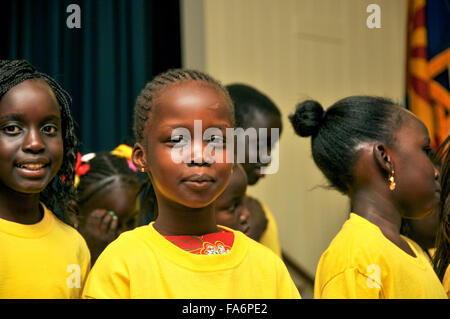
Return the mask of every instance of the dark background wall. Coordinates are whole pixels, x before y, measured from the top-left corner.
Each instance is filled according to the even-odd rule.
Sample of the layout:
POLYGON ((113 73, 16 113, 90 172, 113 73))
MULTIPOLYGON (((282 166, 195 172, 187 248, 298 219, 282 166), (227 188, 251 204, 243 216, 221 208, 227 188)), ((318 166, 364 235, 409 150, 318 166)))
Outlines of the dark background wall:
POLYGON ((16 0, 9 0, 1 2, 0 23, 1 36, 0 47, 0 59, 26 59, 40 71, 48 74, 54 78, 69 92, 73 99, 72 114, 78 125, 78 135, 81 141, 81 153, 96 151, 110 150, 125 140, 132 142, 134 137, 132 130, 135 99, 147 81, 151 80, 155 75, 170 68, 181 67, 180 22, 179 1, 123 0, 16 0), (70 4, 78 4, 81 13, 80 28, 68 28, 67 20, 74 11, 65 12, 70 4))

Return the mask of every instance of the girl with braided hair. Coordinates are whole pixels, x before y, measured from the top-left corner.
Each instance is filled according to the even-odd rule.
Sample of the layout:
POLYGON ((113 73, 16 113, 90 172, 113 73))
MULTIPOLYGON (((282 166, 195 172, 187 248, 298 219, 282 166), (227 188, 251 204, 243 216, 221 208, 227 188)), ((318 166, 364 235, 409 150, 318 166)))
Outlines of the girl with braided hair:
POLYGON ((421 219, 430 214, 439 202, 440 183, 438 170, 430 159, 430 139, 427 128, 419 118, 400 106, 385 98, 368 96, 352 96, 337 101, 325 111, 319 102, 310 99, 299 104, 290 119, 296 133, 302 137, 311 137, 311 148, 314 161, 334 189, 349 197, 351 204, 351 214, 321 257, 316 270, 314 294, 315 298, 398 299, 446 299, 447 296, 426 255, 414 241, 400 234, 401 218, 421 219))
POLYGON ((74 122, 70 114, 71 98, 51 77, 37 71, 31 64, 23 60, 10 61, 1 59, 0 64, 0 257, 0 298, 79 298, 86 277, 90 267, 89 251, 83 238, 75 229, 67 224, 73 211, 69 204, 74 198, 75 193, 73 185, 74 169, 78 143, 74 131, 74 122), (55 216, 57 210, 60 214, 55 216))
POLYGON ((197 71, 176 69, 168 71, 155 77, 141 92, 136 103, 134 128, 136 137, 132 158, 137 169, 146 173, 152 183, 157 202, 157 216, 154 222, 122 234, 103 251, 92 269, 83 292, 83 298, 278 298, 300 298, 299 293, 281 259, 269 249, 249 238, 241 232, 216 224, 215 213, 215 201, 228 185, 234 164, 220 159, 229 151, 225 142, 226 129, 234 126, 233 104, 227 92, 220 83, 206 74, 197 71), (190 160, 179 162, 172 157, 173 153, 182 148, 187 150, 190 160), (213 145, 215 161, 210 161, 204 150, 213 145), (196 122, 201 120, 201 139, 196 138, 196 122), (194 143, 190 142, 188 134, 177 134, 177 129, 189 132, 194 138, 194 143))
POLYGON ((83 156, 79 155, 76 167, 77 206, 78 210, 77 228, 86 240, 91 253, 91 261, 93 265, 99 255, 109 243, 116 239, 118 235, 137 226, 140 208, 139 196, 147 183, 139 181, 136 169, 131 162, 131 146, 121 144, 111 152, 90 153, 83 156))

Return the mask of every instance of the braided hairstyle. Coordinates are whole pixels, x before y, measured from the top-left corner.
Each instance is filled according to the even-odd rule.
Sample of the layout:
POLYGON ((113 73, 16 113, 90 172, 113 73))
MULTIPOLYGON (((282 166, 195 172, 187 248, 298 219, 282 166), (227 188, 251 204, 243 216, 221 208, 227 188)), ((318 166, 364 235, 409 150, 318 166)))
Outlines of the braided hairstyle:
MULTIPOLYGON (((144 128, 146 123, 150 117, 151 113, 155 106, 154 101, 161 95, 163 91, 173 86, 194 81, 200 84, 210 86, 216 89, 224 95, 225 99, 230 107, 231 117, 234 126, 234 106, 229 94, 219 81, 207 74, 199 71, 186 69, 169 69, 169 70, 158 75, 151 81, 147 83, 138 96, 135 104, 134 127, 133 126, 135 137, 137 142, 142 142, 144 137, 143 134, 144 128)), ((157 207, 156 196, 150 182, 146 191, 154 205, 153 219, 157 217, 157 207)))
POLYGON ((93 196, 100 191, 106 188, 114 183, 119 181, 121 186, 128 187, 137 187, 140 192, 142 186, 138 179, 138 175, 134 171, 130 169, 126 158, 117 156, 107 152, 96 153, 96 156, 89 161, 90 169, 85 175, 80 176, 80 180, 77 189, 77 202, 80 204, 87 202, 93 196))
POLYGON ((40 193, 40 200, 62 220, 70 225, 70 216, 75 214, 75 209, 71 204, 75 198, 75 190, 73 185, 78 146, 78 140, 75 134, 75 122, 71 115, 70 109, 72 101, 70 96, 54 79, 47 75, 39 72, 30 63, 25 60, 0 60, 0 99, 13 87, 27 80, 32 79, 40 80, 48 84, 54 93, 58 102, 61 116, 61 120, 63 144, 63 159, 61 167, 57 174, 44 190, 40 193))
POLYGON ((449 135, 441 145, 437 151, 436 158, 441 164, 440 180, 441 186, 441 197, 439 211, 439 219, 440 223, 436 239, 436 250, 433 259, 434 270, 440 279, 442 281, 447 268, 450 262, 450 137, 449 135))
POLYGON ((353 169, 358 155, 357 148, 359 144, 372 141, 379 141, 391 146, 396 142, 393 136, 394 131, 399 128, 402 121, 402 108, 386 98, 367 96, 352 96, 340 100, 326 110, 315 100, 307 100, 297 105, 295 113, 288 117, 297 135, 304 137, 311 136, 311 144, 313 160, 331 184, 330 186, 345 195, 349 193, 349 186, 353 184, 353 169))
POLYGON ((225 98, 231 107, 232 117, 234 121, 234 108, 233 103, 227 90, 223 87, 221 83, 207 74, 196 70, 172 69, 158 75, 150 82, 148 82, 137 98, 135 107, 134 130, 136 141, 141 143, 143 139, 143 132, 145 124, 149 118, 151 112, 154 106, 154 101, 163 91, 171 86, 194 81, 197 82, 214 87, 224 94, 225 98))

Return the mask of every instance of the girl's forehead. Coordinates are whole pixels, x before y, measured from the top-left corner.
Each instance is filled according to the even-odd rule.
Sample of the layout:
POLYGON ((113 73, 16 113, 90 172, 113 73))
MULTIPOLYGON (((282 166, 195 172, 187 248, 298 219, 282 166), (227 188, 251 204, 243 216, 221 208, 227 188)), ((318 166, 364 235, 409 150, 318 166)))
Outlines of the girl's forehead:
POLYGON ((404 142, 411 141, 416 141, 419 143, 426 143, 424 144, 430 143, 430 139, 428 130, 424 123, 414 115, 406 112, 402 114, 403 119, 401 124, 394 134, 394 135, 400 144, 404 142))
POLYGON ((55 116, 60 114, 59 104, 54 93, 48 84, 41 80, 37 79, 31 79, 22 82, 13 87, 4 95, 0 101, 0 109, 2 113, 21 112, 27 113, 30 108, 35 111, 39 111, 41 113, 54 113, 55 116))
POLYGON ((177 122, 181 120, 191 121, 194 120, 211 120, 227 122, 232 122, 232 107, 222 91, 210 84, 196 83, 199 81, 192 81, 184 83, 174 84, 162 91, 155 100, 151 112, 151 118, 158 123, 165 121, 177 122))
POLYGON ((402 126, 404 129, 419 132, 428 135, 428 130, 425 124, 414 114, 407 110, 403 110, 405 111, 402 114, 402 120, 403 124, 402 126))
POLYGON ((54 93, 48 84, 43 80, 39 78, 30 78, 32 79, 27 79, 15 85, 6 92, 5 95, 16 95, 26 90, 31 91, 37 91, 41 90, 44 91, 56 99, 54 93))
POLYGON ((175 83, 162 90, 158 95, 155 103, 157 106, 161 104, 173 106, 190 106, 193 104, 209 105, 222 104, 226 104, 224 92, 214 85, 205 82, 197 81, 184 81, 186 82, 175 83))

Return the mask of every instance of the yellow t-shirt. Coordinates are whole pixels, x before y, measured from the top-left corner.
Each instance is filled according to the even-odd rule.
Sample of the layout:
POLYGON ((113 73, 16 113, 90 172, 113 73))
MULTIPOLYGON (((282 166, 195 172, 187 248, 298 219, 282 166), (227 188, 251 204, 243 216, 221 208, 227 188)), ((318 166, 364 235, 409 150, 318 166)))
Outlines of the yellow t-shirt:
POLYGON ((36 299, 53 299, 80 298, 83 286, 90 267, 90 253, 83 237, 73 228, 59 220, 56 216, 41 203, 44 210, 44 216, 37 224, 26 225, 0 219, 0 299, 36 299))
POLYGON ((447 268, 442 281, 444 288, 449 299, 450 297, 450 264, 447 268))
POLYGON ((282 257, 281 250, 276 222, 272 213, 267 206, 261 203, 263 210, 268 221, 266 230, 263 233, 259 241, 260 243, 274 251, 277 256, 282 257))
MULTIPOLYGON (((443 278, 442 283, 446 292, 448 297, 450 298, 450 264, 447 268, 443 278)), ((428 250, 429 254, 433 257, 436 251, 436 248, 432 248, 428 250)), ((431 263, 431 260, 430 261, 431 263)))
POLYGON ((427 257, 412 240, 402 236, 408 243, 417 257, 411 256, 402 250, 385 237, 376 225, 352 212, 349 218, 321 257, 316 271, 314 298, 355 298, 359 299, 376 298, 396 299, 423 298, 448 298, 427 257))
POLYGON ((148 225, 140 227, 122 234, 105 249, 96 262, 87 280, 83 294, 83 298, 156 298, 194 299, 203 298, 221 299, 232 298, 300 298, 299 293, 282 261, 270 250, 241 233, 222 226, 220 228, 234 233, 234 242, 230 252, 220 255, 196 255, 183 250, 166 239, 154 229, 153 222, 148 225))

